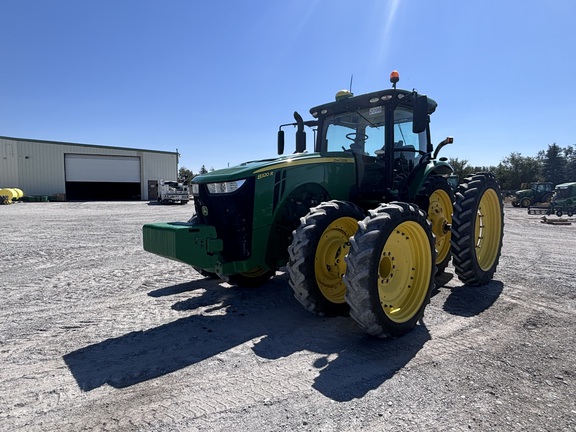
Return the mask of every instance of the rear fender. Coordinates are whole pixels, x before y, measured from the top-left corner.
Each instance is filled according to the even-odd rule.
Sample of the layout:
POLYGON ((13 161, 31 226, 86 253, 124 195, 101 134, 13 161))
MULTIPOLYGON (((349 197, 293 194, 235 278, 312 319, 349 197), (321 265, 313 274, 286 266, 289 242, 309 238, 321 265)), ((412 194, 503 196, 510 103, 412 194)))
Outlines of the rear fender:
POLYGON ((408 198, 410 202, 414 202, 420 190, 430 175, 434 175, 447 176, 453 173, 453 168, 447 161, 432 161, 418 170, 412 178, 411 182, 408 186, 409 192, 409 196, 408 198))

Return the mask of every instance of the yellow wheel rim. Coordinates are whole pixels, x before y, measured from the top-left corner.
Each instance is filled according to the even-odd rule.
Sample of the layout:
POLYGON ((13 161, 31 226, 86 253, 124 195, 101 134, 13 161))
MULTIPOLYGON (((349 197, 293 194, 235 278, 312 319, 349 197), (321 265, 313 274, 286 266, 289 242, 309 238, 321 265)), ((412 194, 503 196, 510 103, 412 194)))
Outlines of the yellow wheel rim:
POLYGON ((340 304, 345 302, 345 297, 346 289, 342 278, 346 271, 346 264, 344 258, 348 253, 350 245, 349 238, 356 233, 358 226, 357 220, 351 217, 341 217, 330 224, 322 234, 316 249, 314 267, 316 280, 318 287, 325 298, 333 303, 340 304))
POLYGON ((249 278, 256 278, 260 276, 261 276, 267 272, 266 270, 259 267, 258 267, 246 272, 239 273, 243 276, 249 278))
POLYGON ((423 227, 419 223, 408 221, 398 225, 386 242, 381 253, 378 272, 378 290, 381 306, 388 318, 395 322, 400 323, 406 322, 417 313, 426 297, 432 275, 432 254, 428 237, 423 227))
POLYGON ((447 192, 441 189, 437 189, 431 194, 429 199, 428 218, 432 225, 432 230, 436 238, 435 246, 437 253, 436 264, 442 263, 450 252, 450 240, 451 236, 450 225, 452 224, 453 204, 447 192))
POLYGON ((502 228, 500 200, 494 189, 488 189, 482 196, 477 210, 475 228, 475 249, 478 264, 483 271, 487 271, 493 266, 498 255, 502 228))

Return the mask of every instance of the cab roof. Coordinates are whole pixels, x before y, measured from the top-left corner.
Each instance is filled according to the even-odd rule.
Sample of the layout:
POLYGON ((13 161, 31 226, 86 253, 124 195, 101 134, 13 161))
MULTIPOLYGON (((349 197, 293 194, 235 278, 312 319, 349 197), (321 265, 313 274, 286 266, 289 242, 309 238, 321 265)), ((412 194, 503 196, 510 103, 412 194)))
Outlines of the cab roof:
MULTIPOLYGON (((323 117, 326 115, 330 115, 343 113, 385 104, 394 99, 395 99, 400 107, 412 108, 415 97, 422 96, 416 92, 392 88, 355 96, 348 97, 348 98, 320 105, 312 108, 310 112, 314 118, 323 117)), ((428 98, 428 114, 432 114, 435 110, 438 104, 433 99, 428 98)))

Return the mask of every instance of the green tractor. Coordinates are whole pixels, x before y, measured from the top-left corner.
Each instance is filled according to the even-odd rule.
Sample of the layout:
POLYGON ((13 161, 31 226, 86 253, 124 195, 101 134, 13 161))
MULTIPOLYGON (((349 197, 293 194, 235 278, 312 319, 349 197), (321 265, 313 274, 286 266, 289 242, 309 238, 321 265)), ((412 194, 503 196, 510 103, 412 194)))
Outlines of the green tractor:
POLYGON ((555 189, 551 204, 555 214, 560 217, 564 214, 571 218, 576 212, 576 182, 570 182, 557 185, 555 189))
POLYGON ((553 183, 549 182, 532 182, 529 189, 525 188, 515 192, 512 201, 512 205, 515 207, 527 208, 537 203, 549 203, 553 195, 553 183))
POLYGON ((555 187, 553 196, 548 206, 532 206, 528 208, 528 214, 536 215, 541 214, 550 215, 554 214, 559 217, 563 216, 565 213, 568 217, 572 217, 576 212, 576 182, 570 182, 566 183, 560 184, 555 187))
POLYGON ((246 163, 195 177, 191 186, 196 213, 189 221, 149 224, 143 227, 144 250, 189 264, 206 276, 218 277, 238 286, 255 287, 273 277, 277 270, 285 266, 296 298, 307 310, 322 316, 351 315, 366 332, 379 337, 400 336, 414 327, 422 316, 435 285, 435 277, 444 271, 451 258, 457 275, 464 284, 481 285, 491 280, 499 261, 503 232, 503 208, 499 185, 491 173, 480 173, 464 178, 454 193, 448 181, 454 171, 445 158, 438 157, 439 150, 453 140, 448 137, 434 149, 430 137, 429 118, 437 106, 435 101, 414 91, 397 89, 398 73, 391 73, 392 88, 357 96, 348 91, 338 91, 335 101, 310 109, 313 120, 304 121, 298 113, 294 113, 295 122, 279 126, 278 153, 282 155, 285 147, 284 126, 296 127, 296 151, 292 155, 246 163), (314 131, 314 152, 306 152, 306 127, 314 131))

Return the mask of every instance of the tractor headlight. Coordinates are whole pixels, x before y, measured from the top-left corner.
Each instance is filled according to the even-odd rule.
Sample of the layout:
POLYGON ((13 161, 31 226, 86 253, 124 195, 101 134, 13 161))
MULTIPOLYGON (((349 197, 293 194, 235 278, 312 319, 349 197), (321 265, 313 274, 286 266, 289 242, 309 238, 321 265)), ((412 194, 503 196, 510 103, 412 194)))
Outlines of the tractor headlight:
POLYGON ((246 180, 242 179, 243 180, 238 180, 234 181, 217 183, 210 183, 206 184, 206 185, 210 194, 225 194, 234 192, 239 189, 243 186, 246 180))
POLYGON ((198 195, 199 193, 199 185, 197 184, 192 184, 191 187, 191 191, 193 195, 198 195))

